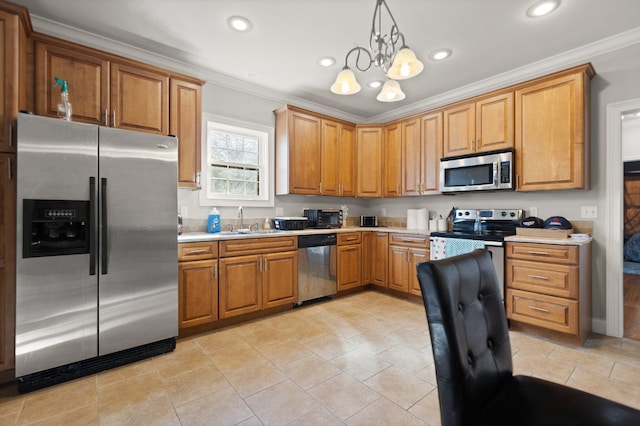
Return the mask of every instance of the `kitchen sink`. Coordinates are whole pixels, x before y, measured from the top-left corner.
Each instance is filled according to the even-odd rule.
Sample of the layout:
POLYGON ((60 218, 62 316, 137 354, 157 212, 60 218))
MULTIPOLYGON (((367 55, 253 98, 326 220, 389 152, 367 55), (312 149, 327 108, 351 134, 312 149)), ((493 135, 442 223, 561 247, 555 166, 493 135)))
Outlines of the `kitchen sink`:
POLYGON ((246 230, 239 231, 235 230, 233 231, 222 231, 217 234, 222 235, 258 235, 263 234, 282 233, 289 232, 285 230, 257 230, 245 231, 246 230))

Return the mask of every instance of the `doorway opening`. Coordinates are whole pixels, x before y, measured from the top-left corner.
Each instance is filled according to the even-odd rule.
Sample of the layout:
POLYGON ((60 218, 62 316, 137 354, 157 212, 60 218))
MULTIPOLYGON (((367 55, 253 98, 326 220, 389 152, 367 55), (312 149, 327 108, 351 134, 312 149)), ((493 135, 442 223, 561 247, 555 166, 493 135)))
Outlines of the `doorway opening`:
MULTIPOLYGON (((608 231, 606 243, 606 335, 622 338, 625 333, 624 262, 625 236, 623 230, 625 225, 624 180, 623 167, 624 159, 629 153, 628 147, 634 146, 631 142, 627 144, 623 135, 623 123, 626 115, 637 113, 640 109, 640 98, 607 106, 606 150, 607 156, 606 170, 608 170, 606 182, 608 213, 608 231)), ((640 160, 640 144, 635 143, 638 147, 638 160, 640 160)), ((629 318, 630 327, 636 319, 629 318)), ((633 160, 629 157, 629 161, 633 160)))

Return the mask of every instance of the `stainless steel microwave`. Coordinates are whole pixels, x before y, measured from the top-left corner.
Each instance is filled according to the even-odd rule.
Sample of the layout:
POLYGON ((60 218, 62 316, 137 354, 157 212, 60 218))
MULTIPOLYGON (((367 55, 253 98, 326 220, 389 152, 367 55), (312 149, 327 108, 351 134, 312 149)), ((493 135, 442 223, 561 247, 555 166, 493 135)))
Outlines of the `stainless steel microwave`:
POLYGON ((439 192, 460 192, 490 190, 514 190, 514 174, 513 149, 486 152, 454 157, 448 157, 440 159, 439 180, 439 192))

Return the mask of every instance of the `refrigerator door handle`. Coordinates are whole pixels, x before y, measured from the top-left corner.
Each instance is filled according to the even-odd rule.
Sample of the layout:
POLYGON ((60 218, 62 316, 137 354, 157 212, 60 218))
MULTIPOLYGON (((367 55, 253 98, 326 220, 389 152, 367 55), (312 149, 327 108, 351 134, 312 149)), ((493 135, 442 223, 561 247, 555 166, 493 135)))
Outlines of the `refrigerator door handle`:
POLYGON ((108 261, 107 250, 108 245, 107 242, 108 227, 107 210, 107 178, 101 178, 101 224, 102 228, 101 237, 101 274, 105 276, 108 272, 107 265, 108 261))
POLYGON ((96 186, 95 177, 91 176, 89 179, 89 227, 89 243, 90 265, 90 276, 96 275, 96 250, 97 246, 96 237, 96 201, 95 192, 96 186))

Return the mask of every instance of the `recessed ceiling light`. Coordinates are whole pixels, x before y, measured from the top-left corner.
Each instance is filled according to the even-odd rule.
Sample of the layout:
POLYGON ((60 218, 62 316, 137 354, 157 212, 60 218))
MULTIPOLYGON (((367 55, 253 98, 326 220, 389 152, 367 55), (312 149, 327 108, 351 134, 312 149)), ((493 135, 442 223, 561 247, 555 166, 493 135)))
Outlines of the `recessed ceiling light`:
POLYGON ((228 25, 233 29, 240 32, 246 32, 250 30, 252 26, 250 21, 246 18, 239 16, 233 16, 228 19, 228 25))
POLYGON ((324 67, 328 67, 333 66, 336 62, 335 58, 329 56, 325 56, 318 59, 317 63, 322 66, 324 67))
POLYGON ((434 60, 438 61, 443 60, 451 56, 453 54, 452 53, 451 49, 439 49, 430 53, 429 57, 433 60, 434 60))
POLYGON ((538 17, 544 16, 552 12, 560 6, 560 0, 543 0, 535 3, 527 10, 526 15, 533 18, 538 17))
POLYGON ((370 88, 378 88, 382 86, 383 82, 379 80, 374 80, 367 83, 365 84, 370 88))

